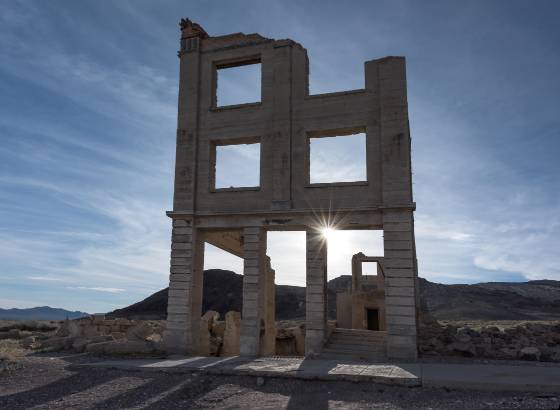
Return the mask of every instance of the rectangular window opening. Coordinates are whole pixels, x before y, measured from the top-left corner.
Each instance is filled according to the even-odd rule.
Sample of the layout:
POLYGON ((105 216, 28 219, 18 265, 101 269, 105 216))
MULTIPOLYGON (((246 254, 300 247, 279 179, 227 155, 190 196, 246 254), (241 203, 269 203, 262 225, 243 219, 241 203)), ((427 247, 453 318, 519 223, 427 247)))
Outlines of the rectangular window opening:
POLYGON ((367 182, 366 147, 366 135, 363 131, 359 133, 318 135, 314 133, 309 135, 309 184, 349 183, 354 182, 367 182))
POLYGON ((378 272, 378 266, 377 262, 363 262, 362 265, 362 275, 365 276, 377 276, 378 272))
POLYGON ((261 64, 259 59, 253 59, 241 62, 217 64, 215 67, 215 107, 221 107, 244 104, 257 103, 261 102, 261 64))
POLYGON ((260 189, 260 179, 261 145, 259 141, 251 140, 250 141, 230 144, 213 143, 213 149, 212 158, 214 162, 213 190, 260 189))

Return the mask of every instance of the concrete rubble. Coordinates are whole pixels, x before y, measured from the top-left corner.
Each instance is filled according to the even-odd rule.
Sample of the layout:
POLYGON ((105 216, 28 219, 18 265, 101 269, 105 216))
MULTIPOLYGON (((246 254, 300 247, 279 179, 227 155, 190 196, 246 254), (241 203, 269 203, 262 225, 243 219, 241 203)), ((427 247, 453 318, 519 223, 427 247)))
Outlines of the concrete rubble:
POLYGON ((524 360, 550 362, 560 362, 560 323, 550 324, 528 323, 509 328, 503 330, 495 326, 483 326, 478 330, 467 327, 460 327, 452 325, 442 325, 434 320, 421 323, 419 330, 419 351, 422 356, 456 356, 495 359, 524 360))
MULTIPOLYGON (((93 317, 64 321, 58 330, 49 335, 40 332, 10 331, 10 339, 21 339, 22 346, 29 349, 45 351, 71 350, 77 352, 87 352, 98 355, 164 355, 164 348, 162 335, 165 329, 165 321, 114 319, 108 319, 98 315, 93 317)), ((231 311, 226 313, 224 320, 220 320, 219 312, 208 311, 201 318, 201 350, 200 354, 204 356, 226 357, 240 355, 240 330, 241 316, 239 312, 231 311)), ((305 326, 303 322, 288 321, 276 323, 279 328, 275 329, 277 354, 285 356, 304 356, 305 326)))

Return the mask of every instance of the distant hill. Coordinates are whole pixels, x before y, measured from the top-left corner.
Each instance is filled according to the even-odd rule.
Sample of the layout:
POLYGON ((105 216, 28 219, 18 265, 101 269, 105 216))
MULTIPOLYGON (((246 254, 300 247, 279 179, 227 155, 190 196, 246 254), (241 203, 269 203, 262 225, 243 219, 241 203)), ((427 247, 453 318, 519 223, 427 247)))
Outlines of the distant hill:
POLYGON ((77 311, 70 311, 63 309, 46 306, 38 307, 23 309, 12 308, 12 309, 0 309, 0 320, 63 320, 67 318, 72 319, 90 315, 88 313, 77 311))
MULTIPOLYGON (((544 280, 515 283, 482 283, 470 285, 448 285, 433 283, 421 278, 419 282, 421 303, 422 308, 441 320, 560 320, 560 281, 544 280)), ((243 276, 227 270, 212 269, 205 271, 203 287, 203 312, 211 309, 219 312, 222 316, 229 310, 241 311, 243 276)), ((298 319, 305 317, 305 287, 276 285, 276 320, 298 319)), ((167 306, 167 288, 166 288, 133 305, 110 312, 108 316, 153 319, 165 319, 167 306)), ((328 314, 333 320, 336 316, 336 292, 346 289, 350 285, 351 275, 343 275, 328 282, 328 314)))
POLYGON ((433 283, 421 278, 420 283, 420 296, 424 309, 433 314, 436 318, 446 320, 560 320, 560 281, 546 280, 539 280, 524 282, 492 282, 467 285, 463 284, 456 284, 448 285, 433 283))

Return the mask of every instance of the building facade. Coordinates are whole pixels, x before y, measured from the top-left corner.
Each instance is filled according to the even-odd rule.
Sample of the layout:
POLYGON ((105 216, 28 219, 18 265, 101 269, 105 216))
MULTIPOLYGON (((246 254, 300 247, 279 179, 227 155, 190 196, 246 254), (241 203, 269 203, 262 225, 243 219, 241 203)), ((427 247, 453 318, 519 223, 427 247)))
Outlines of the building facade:
POLYGON ((183 18, 181 22, 180 75, 174 197, 173 210, 167 213, 173 222, 167 328, 164 339, 169 353, 196 354, 202 302, 204 243, 209 243, 243 258, 243 301, 240 342, 242 356, 270 354, 274 329, 273 276, 266 250, 267 232, 274 230, 306 231, 306 355, 320 353, 327 337, 327 245, 321 232, 323 228, 384 230, 384 309, 388 358, 413 359, 417 358, 417 267, 414 234, 410 144, 404 57, 388 57, 365 62, 365 85, 363 89, 310 96, 308 84, 309 63, 306 50, 295 41, 269 39, 256 34, 235 34, 211 37, 197 24, 183 18), (354 135, 365 133, 366 175, 363 181, 314 183, 310 177, 311 141, 316 138, 354 135), (258 144, 260 155, 259 186, 220 187, 216 185, 217 151, 227 145, 258 144), (220 70, 254 64, 261 66, 261 99, 253 103, 220 106, 217 98, 220 70))

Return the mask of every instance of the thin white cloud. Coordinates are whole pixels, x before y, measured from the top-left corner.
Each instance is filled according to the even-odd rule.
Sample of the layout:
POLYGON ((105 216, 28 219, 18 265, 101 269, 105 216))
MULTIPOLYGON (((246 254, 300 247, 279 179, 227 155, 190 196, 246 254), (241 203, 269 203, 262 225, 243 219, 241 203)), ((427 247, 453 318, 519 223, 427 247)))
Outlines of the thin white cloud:
POLYGON ((89 290, 98 292, 113 293, 119 293, 126 292, 126 289, 109 287, 91 287, 81 286, 77 286, 75 287, 67 287, 67 289, 78 290, 89 290))
POLYGON ((50 276, 28 276, 25 278, 31 280, 36 281, 55 282, 66 282, 67 280, 63 278, 54 277, 50 276))

